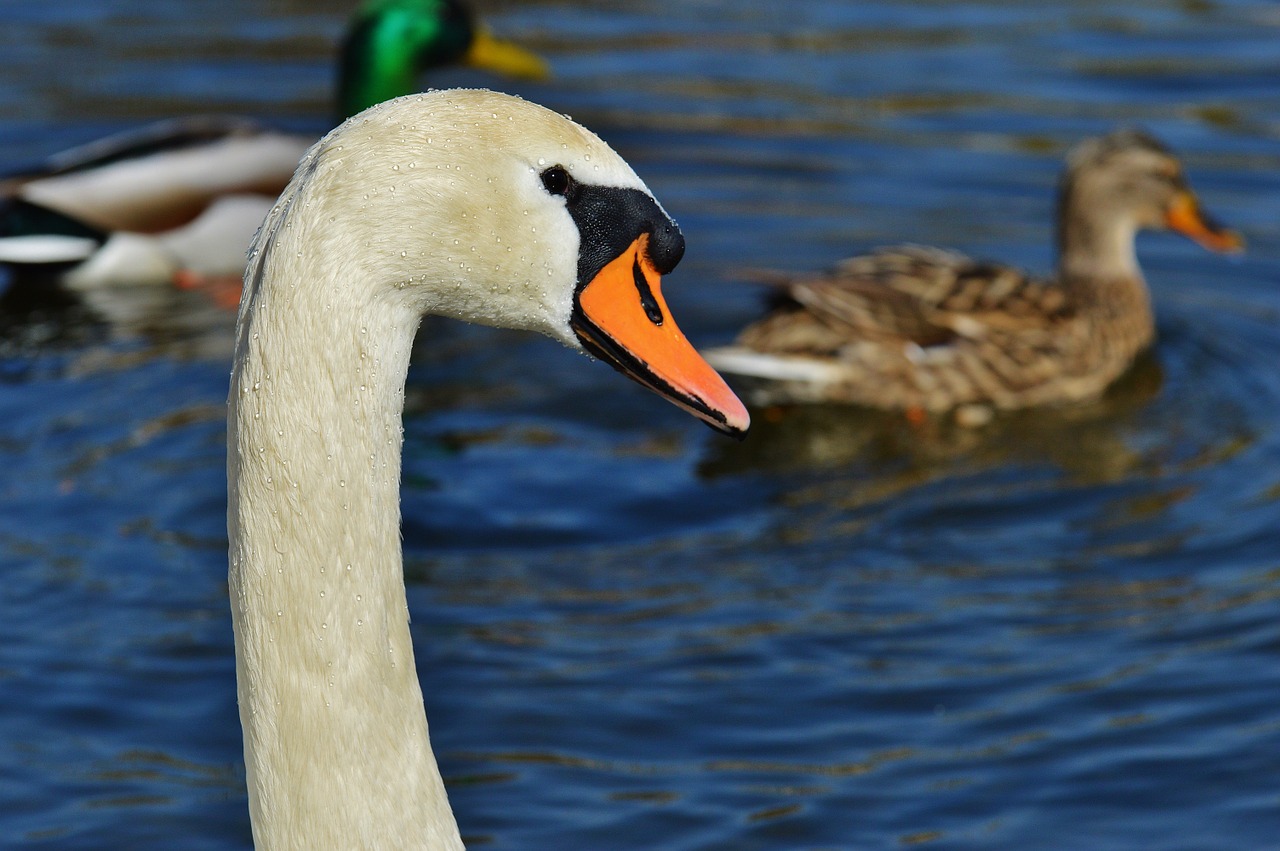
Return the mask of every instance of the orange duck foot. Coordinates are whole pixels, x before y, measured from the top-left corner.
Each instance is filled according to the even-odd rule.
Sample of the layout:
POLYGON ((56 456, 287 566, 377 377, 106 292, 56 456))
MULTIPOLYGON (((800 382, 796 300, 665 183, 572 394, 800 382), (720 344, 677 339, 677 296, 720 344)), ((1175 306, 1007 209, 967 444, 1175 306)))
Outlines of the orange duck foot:
POLYGON ((177 289, 201 292, 207 296, 217 307, 228 310, 237 310, 240 301, 243 283, 239 276, 215 275, 204 275, 189 269, 181 269, 174 273, 172 280, 177 289))

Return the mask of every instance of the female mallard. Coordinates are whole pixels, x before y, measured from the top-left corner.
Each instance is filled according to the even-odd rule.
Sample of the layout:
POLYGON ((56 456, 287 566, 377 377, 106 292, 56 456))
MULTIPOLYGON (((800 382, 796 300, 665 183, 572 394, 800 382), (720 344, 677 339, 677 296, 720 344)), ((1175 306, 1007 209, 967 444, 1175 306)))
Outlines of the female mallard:
MULTIPOLYGON (((314 138, 272 131, 242 119, 202 117, 158 123, 59 154, 36 170, 0 178, 0 262, 20 266, 78 263, 62 277, 73 285, 91 286, 115 282, 168 282, 180 271, 202 277, 240 276, 247 243, 314 138)), ((339 120, 378 102, 414 91, 421 72, 452 64, 465 64, 513 76, 542 77, 548 72, 542 59, 512 44, 494 39, 473 18, 461 0, 370 0, 354 16, 341 50, 336 104, 339 120)))
POLYGON ((972 414, 1080 401, 1100 395, 1154 339, 1154 325, 1148 292, 1136 260, 1133 241, 1138 228, 1172 229, 1215 251, 1239 251, 1243 240, 1203 215, 1174 154, 1148 134, 1128 130, 1084 142, 1071 152, 1060 186, 1057 238, 1059 257, 1055 280, 1036 278, 1014 268, 974 260, 948 250, 917 246, 895 247, 844 260, 830 273, 782 281, 774 311, 742 331, 734 346, 708 352, 708 359, 722 371, 740 376, 748 397, 757 404, 836 402, 919 413, 964 409, 972 414))

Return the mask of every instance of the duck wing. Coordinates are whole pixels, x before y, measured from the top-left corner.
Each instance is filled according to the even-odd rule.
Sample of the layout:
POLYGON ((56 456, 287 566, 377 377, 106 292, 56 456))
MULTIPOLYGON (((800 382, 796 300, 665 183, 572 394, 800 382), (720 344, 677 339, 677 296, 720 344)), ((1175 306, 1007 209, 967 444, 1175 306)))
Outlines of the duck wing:
POLYGON ((925 246, 908 245, 882 249, 842 261, 829 273, 780 282, 773 314, 745 331, 739 342, 758 350, 833 355, 854 341, 905 344, 926 348, 949 344, 962 337, 979 338, 995 333, 1029 330, 1058 322, 1068 309, 1065 291, 1049 282, 1033 278, 1013 267, 974 260, 957 252, 925 246))

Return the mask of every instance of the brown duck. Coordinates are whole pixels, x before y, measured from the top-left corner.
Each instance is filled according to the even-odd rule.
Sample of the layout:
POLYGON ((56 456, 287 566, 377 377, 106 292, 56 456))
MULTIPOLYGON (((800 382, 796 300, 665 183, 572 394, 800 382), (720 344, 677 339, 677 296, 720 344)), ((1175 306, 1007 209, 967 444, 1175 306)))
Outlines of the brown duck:
POLYGON ((830 273, 778 280, 774 308, 767 316, 744 329, 733 346, 708 352, 708 358, 719 370, 738 376, 744 393, 757 405, 837 401, 916 414, 956 411, 981 420, 993 409, 1014 409, 1075 402, 1099 396, 1154 339, 1154 325, 1149 296, 1135 256, 1134 239, 1138 228, 1172 229, 1215 251, 1239 251, 1244 242, 1203 215, 1174 154, 1148 134, 1130 130, 1083 142, 1070 153, 1060 187, 1057 229, 1058 264, 1055 279, 1035 278, 1015 268, 973 260, 953 251, 921 246, 899 246, 844 260, 830 273))

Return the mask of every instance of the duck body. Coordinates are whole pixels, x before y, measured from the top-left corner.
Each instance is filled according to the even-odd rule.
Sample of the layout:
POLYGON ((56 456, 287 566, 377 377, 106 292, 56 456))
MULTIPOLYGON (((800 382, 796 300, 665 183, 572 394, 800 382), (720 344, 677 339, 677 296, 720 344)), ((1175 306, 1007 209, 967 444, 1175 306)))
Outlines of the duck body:
POLYGON ((18 265, 71 264, 64 278, 73 285, 168 282, 182 268, 206 276, 239 275, 250 238, 312 140, 303 136, 281 133, 244 120, 202 117, 158 123, 61 154, 37 171, 16 175, 0 183, 0 221, 4 222, 0 245, 0 261, 18 265))
POLYGON ((374 108, 344 123, 310 150, 257 236, 245 278, 229 399, 228 446, 230 570, 229 576, 248 790, 255 843, 259 849, 390 848, 460 849, 462 845, 431 748, 408 624, 400 540, 399 485, 405 376, 416 330, 424 313, 540 333, 601 358, 722 431, 739 435, 747 426, 746 410, 680 334, 662 299, 658 278, 679 261, 684 239, 632 170, 598 138, 561 116, 515 98, 482 91, 452 91, 405 97, 374 108))
MULTIPOLYGON (((0 178, 0 262, 16 267, 64 266, 63 280, 74 287, 133 284, 240 277, 249 240, 315 137, 278 131, 245 119, 198 116, 155 123, 58 154, 39 167, 0 178)), ((520 47, 491 38, 459 0, 372 0, 354 15, 339 57, 338 120, 379 101, 413 91, 424 70, 450 64, 469 64, 514 76, 545 76, 546 64, 520 47)))
POLYGON ((977 261, 956 252, 907 244, 848 259, 826 275, 787 281, 775 311, 742 332, 735 347, 708 352, 719 369, 758 380, 743 383, 755 403, 837 402, 871 407, 939 412, 973 403, 1011 409, 1084 400, 1099 395, 1153 339, 1154 325, 1146 287, 1135 277, 1067 283, 1032 277, 1019 269, 977 261))
POLYGON ((1077 402, 1100 396, 1154 340, 1155 328, 1149 294, 1133 249, 1138 228, 1175 229, 1216 250, 1236 250, 1240 239, 1204 216, 1182 178, 1179 164, 1163 146, 1143 133, 1124 131, 1083 144, 1072 153, 1059 193, 1059 263, 1056 278, 1039 278, 1012 267, 972 259, 953 251, 909 244, 847 259, 825 274, 774 280, 773 307, 765 317, 743 330, 733 346, 708 352, 709 361, 736 377, 749 399, 757 404, 836 402, 886 409, 939 413, 968 407, 1007 410, 1077 402))

